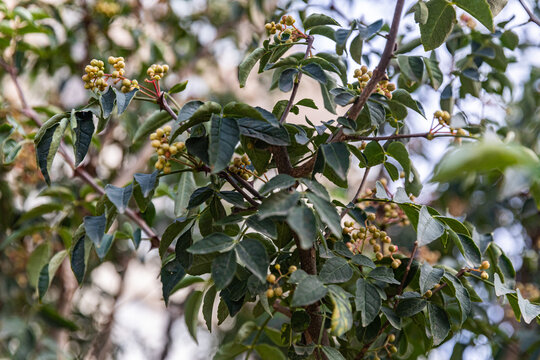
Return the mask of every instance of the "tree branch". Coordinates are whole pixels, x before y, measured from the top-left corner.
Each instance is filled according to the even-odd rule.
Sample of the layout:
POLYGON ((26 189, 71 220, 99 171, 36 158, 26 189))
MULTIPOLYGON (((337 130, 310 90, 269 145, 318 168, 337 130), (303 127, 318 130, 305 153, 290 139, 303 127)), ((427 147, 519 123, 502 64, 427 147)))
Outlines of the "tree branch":
MULTIPOLYGON (((0 64, 9 74, 14 84, 22 106, 22 113, 33 121, 37 126, 41 127, 42 123, 38 115, 28 104, 25 97, 19 82, 15 68, 2 60, 0 64)), ((75 164, 73 160, 68 154, 62 143, 58 151, 58 152, 72 169, 75 175, 92 187, 97 192, 101 195, 105 194, 105 190, 101 187, 87 171, 80 167, 75 167, 75 164)), ((159 247, 160 239, 156 233, 151 228, 136 212, 129 208, 127 208, 125 214, 141 228, 149 237, 153 248, 159 247)))
MULTIPOLYGON (((347 117, 350 119, 356 120, 362 109, 380 81, 383 80, 388 66, 393 55, 399 26, 404 5, 405 0, 397 0, 392 22, 387 38, 386 44, 377 67, 373 70, 373 75, 360 95, 355 101, 347 113, 347 117)), ((336 135, 330 137, 328 142, 337 142, 342 141, 343 132, 341 128, 334 134, 336 135)))
MULTIPOLYGON (((400 285, 398 289, 397 295, 401 295, 403 293, 404 287, 406 281, 411 268, 412 263, 415 257, 418 247, 418 243, 419 242, 415 241, 413 247, 410 257, 409 261, 406 268, 400 285)), ((398 301, 397 303, 396 301, 396 307, 397 305, 398 301)))
POLYGON ((540 26, 540 20, 529 8, 526 4, 524 0, 519 0, 519 1, 521 5, 529 16, 529 21, 532 22, 533 22, 539 26, 540 26))
POLYGON ((241 194, 250 204, 256 207, 258 207, 260 204, 255 201, 233 180, 227 172, 223 171, 222 171, 217 174, 231 184, 235 190, 241 194))

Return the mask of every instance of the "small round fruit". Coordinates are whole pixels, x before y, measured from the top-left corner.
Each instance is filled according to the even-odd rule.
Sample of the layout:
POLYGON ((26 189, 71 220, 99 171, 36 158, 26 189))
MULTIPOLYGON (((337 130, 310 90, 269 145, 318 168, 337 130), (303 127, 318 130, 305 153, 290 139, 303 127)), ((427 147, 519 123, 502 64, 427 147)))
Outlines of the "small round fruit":
POLYGON ((269 274, 267 277, 267 281, 270 283, 275 283, 276 281, 276 276, 273 274, 269 274))
POLYGON ((481 277, 484 281, 485 280, 489 279, 489 274, 487 272, 483 271, 481 273, 481 277))
POLYGON ((396 260, 395 260, 391 263, 391 267, 394 269, 397 269, 400 265, 400 263, 396 260))
POLYGON ((424 295, 426 298, 431 298, 433 294, 432 291, 433 290, 427 290, 424 295))
POLYGON ((164 130, 162 128, 158 128, 156 131, 156 133, 158 137, 159 138, 163 137, 164 133, 164 130))
POLYGON ((280 270, 280 264, 277 264, 273 267, 277 270, 280 270))
POLYGON ((292 273, 296 271, 297 269, 297 267, 293 265, 291 265, 288 270, 291 274, 292 273))
POLYGON ((266 291, 266 295, 269 299, 270 298, 274 297, 274 293, 275 294, 273 289, 269 289, 266 291))
POLYGON ((163 129, 165 133, 166 134, 170 134, 172 130, 172 127, 169 125, 165 125, 163 128, 163 129))
POLYGON ((487 261, 483 261, 480 267, 480 268, 485 270, 490 268, 490 264, 489 261, 485 260, 487 261))
POLYGON ((394 342, 396 338, 394 334, 389 334, 388 337, 388 341, 390 342, 394 342))
POLYGON ((274 291, 275 295, 279 297, 283 294, 283 289, 281 287, 277 287, 274 291))
POLYGON ((161 146, 161 142, 158 140, 154 140, 151 142, 151 146, 155 148, 159 148, 161 146))
POLYGON ((393 252, 397 251, 397 246, 394 245, 390 245, 388 248, 389 251, 393 253, 393 252))
POLYGON ((382 260, 384 256, 381 252, 377 252, 376 254, 376 258, 378 261, 382 260))

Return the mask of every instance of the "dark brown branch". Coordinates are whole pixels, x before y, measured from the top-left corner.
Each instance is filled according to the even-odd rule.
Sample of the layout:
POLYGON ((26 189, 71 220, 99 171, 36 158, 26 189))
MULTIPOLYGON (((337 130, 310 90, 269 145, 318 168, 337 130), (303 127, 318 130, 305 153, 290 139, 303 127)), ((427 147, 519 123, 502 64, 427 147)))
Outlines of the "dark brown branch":
POLYGON ((234 179, 232 179, 228 173, 224 171, 220 171, 218 175, 224 179, 232 185, 234 189, 238 192, 252 205, 258 208, 259 204, 254 200, 238 185, 234 179))
MULTIPOLYGON (((22 107, 22 113, 31 119, 37 126, 41 127, 42 123, 38 115, 28 104, 18 81, 16 70, 2 60, 0 64, 9 74, 16 88, 22 107)), ((66 162, 73 170, 75 175, 81 179, 89 185, 97 192, 101 195, 105 194, 104 190, 87 171, 80 167, 75 167, 75 164, 73 160, 68 154, 63 145, 61 144, 58 153, 63 157, 66 162)), ((127 208, 125 214, 138 225, 149 237, 153 248, 159 247, 160 240, 158 236, 136 212, 129 208, 127 208)))
POLYGON ((289 308, 282 305, 281 306, 281 302, 278 298, 273 304, 273 308, 278 312, 290 318, 292 317, 292 313, 290 309, 289 308))
MULTIPOLYGON (((400 285, 398 289, 397 295, 401 295, 403 293, 404 287, 406 281, 412 265, 414 259, 418 248, 418 243, 419 242, 415 241, 411 253, 409 261, 406 268, 400 285)), ((397 303, 396 301, 396 305, 397 307, 397 303)))
POLYGON ((371 136, 349 135, 345 135, 341 137, 341 141, 375 141, 394 140, 403 139, 418 138, 422 138, 431 139, 441 137, 469 138, 474 139, 478 138, 468 135, 462 135, 450 133, 437 133, 423 132, 425 133, 403 134, 397 134, 381 136, 371 136))
MULTIPOLYGON (((398 31, 405 0, 398 0, 395 8, 392 23, 387 38, 386 44, 377 67, 373 70, 373 75, 360 95, 349 110, 347 116, 349 119, 356 120, 362 109, 380 81, 384 79, 387 68, 393 55, 398 31)), ((343 133, 341 128, 335 135, 329 138, 329 142, 337 142, 342 141, 343 133)))
POLYGON ((529 8, 524 1, 525 0, 519 0, 519 1, 521 5, 529 16, 529 21, 532 22, 533 22, 539 26, 540 26, 540 20, 529 8))
POLYGON ((256 198, 260 200, 264 199, 264 197, 247 181, 237 174, 228 170, 226 170, 229 175, 230 175, 238 182, 249 192, 256 198))
MULTIPOLYGON (((289 114, 294 102, 299 86, 302 75, 302 72, 299 72, 296 79, 295 83, 294 83, 290 97, 286 107, 280 119, 280 123, 285 123, 288 115, 289 114)), ((306 39, 307 45, 305 54, 303 59, 307 59, 311 51, 314 39, 312 35, 308 35, 306 39)))

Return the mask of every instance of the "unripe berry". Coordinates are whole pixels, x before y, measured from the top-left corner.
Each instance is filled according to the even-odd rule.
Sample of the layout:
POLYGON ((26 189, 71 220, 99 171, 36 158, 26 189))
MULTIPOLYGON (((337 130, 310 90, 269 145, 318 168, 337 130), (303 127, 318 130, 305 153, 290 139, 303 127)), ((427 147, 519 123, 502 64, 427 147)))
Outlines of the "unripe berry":
POLYGON ((170 146, 168 143, 162 143, 161 145, 161 149, 165 150, 163 151, 168 151, 170 146))
POLYGON ((386 236, 382 239, 383 243, 391 243, 391 238, 388 236, 386 236))
MULTIPOLYGON (((374 221, 376 219, 376 215, 372 213, 371 213, 367 216, 367 220, 370 221, 374 221)), ((371 227, 370 228, 371 230, 371 227)))
POLYGON ((431 290, 427 290, 425 294, 423 295, 427 298, 431 298, 432 296, 433 295, 431 290))
POLYGON ((438 118, 442 118, 443 114, 442 111, 438 110, 434 113, 434 116, 438 118))
POLYGON ((123 79, 122 81, 122 85, 127 87, 131 85, 131 81, 128 79, 123 79))
POLYGON ((363 74, 366 74, 368 71, 368 67, 366 65, 362 65, 360 69, 363 74))
POLYGON ((157 154, 161 156, 165 155, 165 150, 162 149, 162 148, 158 148, 160 149, 157 149, 157 154))
POLYGON ((158 140, 154 140, 151 142, 151 146, 155 148, 159 148, 161 146, 161 142, 158 140))
POLYGON ((109 56, 108 59, 108 63, 112 65, 115 63, 115 58, 113 56, 109 56))
POLYGON ((480 269, 481 269, 485 270, 490 268, 490 264, 489 261, 485 260, 487 261, 483 261, 480 267, 480 269))
POLYGON ((275 295, 279 297, 283 294, 283 289, 281 287, 277 287, 274 291, 275 295))
POLYGON ((378 261, 382 260, 384 256, 381 252, 377 252, 376 254, 376 258, 378 261))
POLYGON ((388 337, 388 341, 390 342, 394 342, 396 338, 394 334, 389 334, 388 337))
POLYGON ((293 265, 291 265, 288 270, 291 274, 292 273, 296 271, 297 269, 297 267, 293 265))
POLYGON ((157 140, 158 138, 157 134, 156 133, 152 133, 150 136, 150 140, 157 140))
POLYGON ((162 128, 158 128, 156 131, 156 133, 158 137, 158 138, 162 138, 165 132, 164 131, 162 128))
POLYGON ((169 174, 171 171, 171 167, 169 166, 165 166, 163 170, 164 174, 169 174))
POLYGON ((388 249, 390 252, 394 252, 397 251, 397 246, 393 245, 390 245, 388 248, 388 249))
POLYGON ((391 353, 397 353, 398 350, 396 346, 393 345, 389 347, 391 353))
POLYGON ((274 291, 273 289, 269 289, 266 291, 266 295, 269 299, 270 298, 274 297, 274 291))
POLYGON ((158 170, 163 170, 164 166, 162 162, 158 161, 155 164, 155 168, 158 170))
POLYGON ((118 78, 120 75, 119 71, 113 71, 111 75, 113 79, 114 78, 118 78))
POLYGON ((393 83, 389 83, 387 87, 387 90, 391 91, 395 91, 396 89, 396 85, 393 83))
POLYGON ((285 24, 289 26, 293 25, 295 21, 295 19, 291 16, 290 15, 285 18, 285 24))
POLYGON ((173 128, 169 125, 165 125, 163 128, 165 134, 169 135, 171 133, 172 129, 173 128))
POLYGON ((270 283, 275 283, 276 280, 276 276, 273 274, 269 274, 267 277, 267 281, 270 283))
POLYGON ((280 270, 280 264, 277 264, 273 267, 277 270, 280 270))
POLYGON ((265 29, 267 30, 271 30, 273 28, 272 24, 268 23, 265 24, 265 29))
POLYGON ((376 244, 374 245, 373 246, 373 250, 377 252, 380 251, 381 248, 380 245, 376 244))
POLYGON ((481 278, 485 280, 489 279, 489 274, 487 272, 483 271, 481 273, 481 278))
POLYGON ((396 260, 395 260, 391 263, 391 267, 394 269, 397 269, 400 265, 400 263, 396 260))

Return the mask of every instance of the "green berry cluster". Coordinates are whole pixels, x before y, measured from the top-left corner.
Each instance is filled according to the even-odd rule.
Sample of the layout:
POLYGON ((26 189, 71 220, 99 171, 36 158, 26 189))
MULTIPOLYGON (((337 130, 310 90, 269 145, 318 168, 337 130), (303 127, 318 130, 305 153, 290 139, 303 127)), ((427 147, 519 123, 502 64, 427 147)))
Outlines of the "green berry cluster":
POLYGON ((251 177, 252 173, 247 168, 246 170, 246 166, 250 166, 251 162, 248 156, 244 154, 241 158, 236 156, 233 160, 232 166, 231 164, 228 169, 233 173, 234 173, 240 176, 244 179, 247 180, 251 177))
POLYGON ((434 114, 434 118, 437 119, 440 125, 450 125, 451 116, 449 112, 440 110, 437 110, 434 114))
MULTIPOLYGON (((373 72, 368 70, 368 68, 366 65, 362 65, 360 69, 356 69, 354 72, 354 76, 358 81, 358 87, 361 92, 367 85, 373 75, 373 72)), ((393 83, 391 83, 387 80, 382 80, 377 84, 376 91, 378 93, 385 96, 390 99, 392 98, 392 91, 396 90, 396 85, 393 83)))
POLYGON ((112 17, 116 15, 120 12, 121 8, 119 4, 117 2, 104 0, 100 0, 95 4, 94 9, 95 11, 104 15, 107 17, 112 17))
POLYGON ((296 27, 294 27, 295 20, 292 16, 288 15, 283 15, 281 18, 279 23, 271 22, 265 24, 265 29, 271 34, 275 34, 279 31, 278 38, 284 41, 289 44, 294 42, 301 38, 306 38, 305 34, 301 33, 296 27))
POLYGON ((125 77, 122 81, 122 85, 121 90, 123 93, 127 93, 135 89, 138 89, 139 87, 138 81, 136 79, 130 80, 126 78, 125 77))
POLYGON ((111 78, 116 79, 122 77, 125 73, 125 62, 123 57, 117 57, 109 56, 108 59, 108 63, 114 67, 115 69, 111 74, 111 78))
POLYGON ((90 64, 85 67, 86 74, 81 77, 84 82, 84 86, 86 89, 103 91, 108 86, 106 78, 104 78, 105 73, 104 72, 104 62, 96 59, 92 59, 90 64))
POLYGON ((156 64, 152 64, 147 70, 147 75, 153 80, 161 80, 166 75, 169 70, 169 66, 167 64, 161 65, 156 64))
POLYGON ((368 242, 371 246, 376 259, 380 261, 384 258, 384 251, 388 254, 392 260, 391 266, 395 269, 401 265, 401 260, 394 258, 392 255, 398 251, 398 247, 392 244, 392 240, 387 233, 375 225, 376 215, 373 213, 369 214, 365 223, 363 226, 353 221, 345 221, 343 232, 351 236, 351 241, 347 243, 347 246, 352 253, 357 254, 362 253, 366 242, 368 242))
POLYGON ((185 150, 185 144, 181 142, 177 142, 173 144, 169 144, 169 136, 172 130, 171 126, 167 125, 162 128, 158 128, 155 133, 150 134, 151 146, 155 148, 156 152, 158 155, 158 159, 154 166, 158 170, 163 170, 164 173, 167 174, 171 172, 171 164, 169 160, 172 156, 176 155, 177 153, 185 150))
POLYGON ((284 291, 280 285, 280 281, 285 278, 289 277, 291 274, 297 270, 296 266, 292 265, 288 268, 288 272, 284 274, 281 271, 281 265, 277 263, 274 267, 278 274, 278 276, 272 273, 267 275, 267 282, 270 283, 265 295, 269 298, 277 297, 281 297, 283 295, 284 291))

